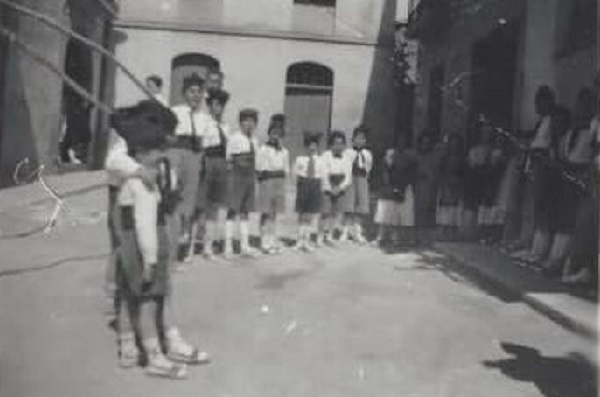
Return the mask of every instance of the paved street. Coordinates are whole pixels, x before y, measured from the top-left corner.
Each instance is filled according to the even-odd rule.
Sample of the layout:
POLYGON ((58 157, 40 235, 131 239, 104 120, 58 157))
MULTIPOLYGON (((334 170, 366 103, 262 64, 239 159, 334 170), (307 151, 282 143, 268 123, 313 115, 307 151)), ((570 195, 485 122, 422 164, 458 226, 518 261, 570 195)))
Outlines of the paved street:
POLYGON ((70 212, 50 235, 38 234, 25 239, 0 240, 0 397, 190 396, 242 397, 301 396, 381 396, 424 397, 591 396, 592 371, 579 356, 593 356, 594 343, 571 334, 525 305, 462 275, 460 269, 447 258, 430 251, 386 254, 369 247, 344 246, 310 255, 293 253, 242 262, 199 262, 175 278, 177 310, 181 329, 190 340, 211 351, 214 361, 210 366, 192 369, 190 380, 178 382, 146 379, 140 370, 121 370, 116 367, 114 337, 106 325, 102 284, 107 248, 103 214, 97 209, 104 209, 103 190, 68 199, 70 212))

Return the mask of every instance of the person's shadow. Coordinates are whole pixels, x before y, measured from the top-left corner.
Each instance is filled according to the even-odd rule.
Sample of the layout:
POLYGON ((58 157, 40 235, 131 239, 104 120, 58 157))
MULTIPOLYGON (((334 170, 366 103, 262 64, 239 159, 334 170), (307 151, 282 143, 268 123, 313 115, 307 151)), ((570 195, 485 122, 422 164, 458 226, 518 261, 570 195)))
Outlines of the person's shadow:
POLYGON ((582 356, 575 354, 564 357, 543 357, 538 350, 525 346, 502 342, 501 348, 512 357, 507 359, 483 361, 483 365, 488 368, 498 369, 506 376, 517 381, 532 382, 544 396, 551 397, 597 397, 597 372, 592 364, 582 356))

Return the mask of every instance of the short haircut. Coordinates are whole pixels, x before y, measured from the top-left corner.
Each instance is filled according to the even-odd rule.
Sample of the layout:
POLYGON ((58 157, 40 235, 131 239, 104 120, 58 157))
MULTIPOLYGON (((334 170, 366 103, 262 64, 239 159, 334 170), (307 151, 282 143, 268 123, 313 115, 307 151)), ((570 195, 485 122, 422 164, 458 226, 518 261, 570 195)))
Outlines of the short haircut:
POLYGON ((322 133, 320 132, 306 131, 304 133, 303 140, 304 146, 307 147, 314 143, 318 145, 319 145, 322 137, 322 133))
POLYGON ((272 115, 270 120, 272 124, 273 123, 281 123, 281 124, 285 123, 285 115, 280 113, 279 113, 272 115))
POLYGON ((209 105, 213 102, 211 101, 216 101, 220 103, 221 105, 225 105, 228 101, 230 97, 229 93, 227 91, 218 89, 212 89, 208 91, 208 95, 206 100, 209 105))
POLYGON ((163 80, 160 76, 156 75, 149 75, 146 80, 149 81, 153 82, 158 88, 162 88, 163 86, 163 80))
POLYGON ((224 78, 224 73, 218 68, 212 68, 208 71, 207 76, 210 75, 217 74, 222 78, 224 78))
POLYGON ((556 98, 555 94, 553 90, 550 86, 546 85, 543 85, 537 88, 535 95, 535 100, 536 102, 544 100, 548 101, 552 104, 555 104, 556 100, 556 98))
POLYGON ((247 119, 252 119, 256 124, 258 121, 258 112, 256 109, 250 108, 244 108, 246 109, 242 109, 239 113, 239 122, 243 121, 247 119))
POLYGON ((367 139, 370 132, 370 129, 366 126, 361 124, 353 130, 353 139, 357 136, 361 134, 363 134, 367 139))
POLYGON ((183 83, 182 91, 185 93, 187 90, 193 86, 197 86, 201 88, 205 85, 204 84, 205 80, 200 76, 196 73, 192 73, 184 78, 183 83))
POLYGON ((329 135, 328 143, 330 147, 331 146, 332 146, 334 142, 338 139, 342 140, 343 143, 346 144, 346 135, 343 131, 337 130, 332 130, 329 135))

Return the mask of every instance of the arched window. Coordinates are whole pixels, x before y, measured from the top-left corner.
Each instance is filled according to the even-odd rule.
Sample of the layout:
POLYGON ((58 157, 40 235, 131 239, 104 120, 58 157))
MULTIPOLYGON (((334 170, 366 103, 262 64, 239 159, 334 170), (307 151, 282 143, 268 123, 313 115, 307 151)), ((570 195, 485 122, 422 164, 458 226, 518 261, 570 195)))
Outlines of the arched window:
POLYGON ((287 133, 286 144, 293 157, 303 152, 303 134, 307 131, 317 131, 325 133, 330 129, 332 112, 334 77, 334 72, 329 67, 313 62, 301 62, 290 65, 287 71, 284 111, 286 116, 287 133))
POLYGON ((326 66, 311 62, 303 62, 291 65, 288 69, 286 82, 287 82, 288 87, 310 87, 314 88, 327 89, 331 90, 333 86, 333 71, 326 66))
POLYGON ((192 73, 196 73, 204 78, 205 78, 209 70, 220 70, 220 62, 215 58, 209 55, 200 53, 185 53, 173 58, 171 65, 171 80, 170 103, 174 105, 183 102, 182 91, 183 79, 192 73))

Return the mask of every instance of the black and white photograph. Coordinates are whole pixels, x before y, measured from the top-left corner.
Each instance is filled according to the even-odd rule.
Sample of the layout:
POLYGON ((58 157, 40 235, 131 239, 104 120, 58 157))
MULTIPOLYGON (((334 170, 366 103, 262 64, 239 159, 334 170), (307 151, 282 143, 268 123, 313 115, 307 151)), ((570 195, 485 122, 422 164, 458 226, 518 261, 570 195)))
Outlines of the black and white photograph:
POLYGON ((0 0, 0 397, 579 397, 599 397, 598 294, 600 183, 600 8, 598 0, 0 0))

